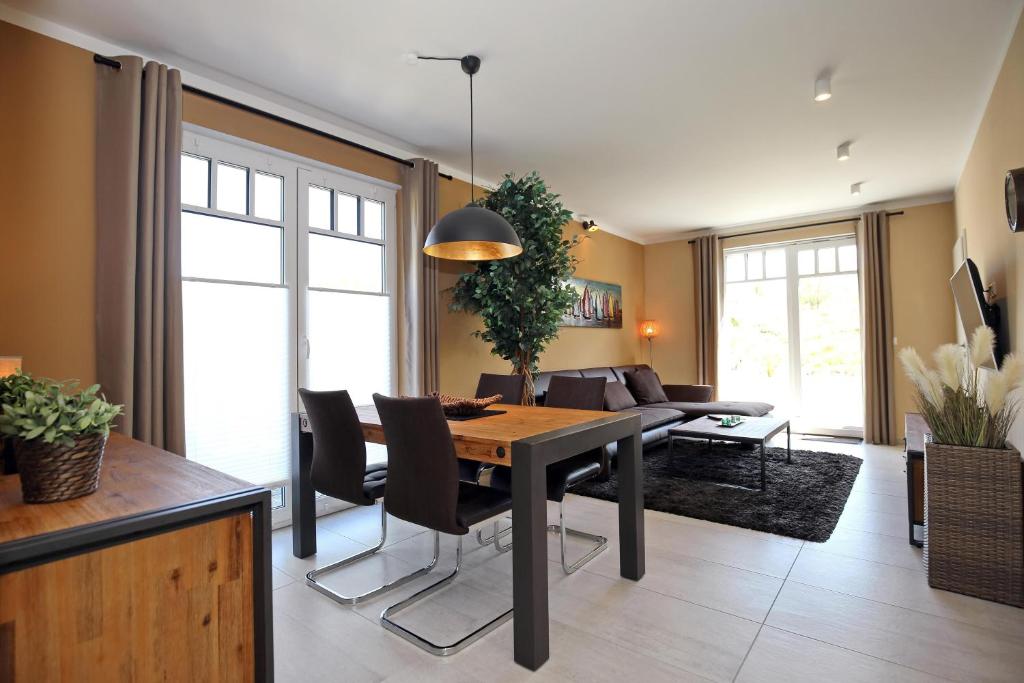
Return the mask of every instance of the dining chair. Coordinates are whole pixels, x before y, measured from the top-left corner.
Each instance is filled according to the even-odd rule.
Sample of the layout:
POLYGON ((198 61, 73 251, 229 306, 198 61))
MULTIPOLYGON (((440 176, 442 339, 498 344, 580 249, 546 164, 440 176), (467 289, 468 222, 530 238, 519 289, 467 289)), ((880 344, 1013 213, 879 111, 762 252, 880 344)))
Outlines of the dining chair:
MULTIPOLYGON (((522 403, 525 376, 517 374, 509 375, 486 373, 481 373, 475 394, 475 398, 485 398, 499 394, 502 395, 502 403, 518 405, 522 403)), ((482 462, 459 458, 459 465, 460 479, 473 482, 479 483, 481 475, 492 466, 482 462)))
MULTIPOLYGON (((386 494, 388 467, 384 462, 367 465, 365 443, 359 419, 348 391, 316 391, 300 388, 299 393, 310 423, 313 442, 311 481, 314 490, 359 506, 372 506, 386 494)), ((357 604, 404 584, 431 571, 436 562, 361 594, 353 596, 345 595, 322 584, 318 579, 325 574, 351 565, 374 554, 385 545, 387 534, 387 513, 381 504, 380 541, 373 547, 308 572, 306 576, 306 584, 341 604, 357 604)))
MULTIPOLYGON (((603 448, 599 448, 547 466, 547 499, 559 503, 559 525, 548 525, 548 531, 559 532, 561 545, 561 561, 565 574, 572 574, 607 548, 607 538, 566 527, 565 523, 564 498, 569 487, 600 475, 608 466, 608 459, 603 448), (566 535, 578 537, 593 543, 593 547, 579 559, 569 564, 566 558, 566 535)), ((604 410, 605 377, 584 378, 561 376, 552 376, 546 396, 545 407, 587 410, 604 410)), ((496 468, 491 477, 491 486, 505 490, 511 490, 511 474, 509 468, 496 468)), ((510 547, 499 544, 499 536, 507 534, 507 530, 499 532, 496 522, 494 544, 500 551, 507 551, 510 547)))
POLYGON ((374 393, 374 397, 387 445, 389 464, 389 476, 384 505, 390 515, 433 530, 433 563, 437 562, 440 551, 440 532, 457 536, 456 564, 451 574, 384 610, 379 618, 383 627, 438 657, 454 654, 493 630, 513 616, 511 608, 451 644, 437 644, 393 620, 394 616, 452 583, 462 568, 463 538, 473 525, 510 510, 512 502, 507 492, 459 479, 454 443, 437 397, 390 398, 374 393))

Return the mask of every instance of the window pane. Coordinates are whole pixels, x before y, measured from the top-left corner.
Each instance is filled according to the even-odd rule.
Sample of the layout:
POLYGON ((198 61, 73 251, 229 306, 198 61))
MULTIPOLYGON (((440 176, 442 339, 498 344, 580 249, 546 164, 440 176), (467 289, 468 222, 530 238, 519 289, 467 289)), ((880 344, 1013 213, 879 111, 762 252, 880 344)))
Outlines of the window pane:
POLYGON ((317 291, 310 291, 308 295, 309 377, 309 388, 316 390, 346 389, 356 405, 372 404, 372 393, 391 393, 391 340, 390 301, 388 297, 317 291))
POLYGON ((248 193, 248 169, 222 163, 217 163, 217 209, 240 214, 246 214, 248 209, 247 197, 248 193))
POLYGON ((368 199, 364 199, 364 230, 363 234, 367 237, 378 239, 383 239, 384 235, 384 207, 383 203, 368 199))
POLYGON ((726 262, 725 266, 727 282, 742 281, 745 277, 745 266, 743 254, 728 254, 726 257, 726 262))
POLYGON ((357 196, 340 192, 336 192, 337 203, 336 224, 336 231, 353 235, 358 235, 358 204, 359 200, 357 196))
POLYGON ((328 230, 331 230, 331 191, 327 189, 311 185, 308 187, 308 219, 309 227, 328 230))
POLYGON ((798 275, 810 275, 815 273, 815 251, 812 249, 798 251, 798 275))
POLYGON ((255 217, 279 221, 283 221, 283 178, 279 176, 261 172, 257 172, 254 179, 254 213, 255 217))
POLYGON ((182 283, 186 450, 188 458, 255 484, 268 484, 289 478, 290 436, 290 397, 294 381, 290 360, 289 293, 288 289, 187 281, 182 283))
POLYGON ((383 292, 383 246, 341 238, 315 234, 309 234, 309 286, 371 292, 383 292))
POLYGON ((834 273, 836 270, 836 251, 834 247, 820 248, 817 252, 818 260, 818 273, 834 273))
POLYGON ((842 246, 838 248, 838 262, 840 271, 856 271, 858 267, 856 245, 851 244, 842 246))
POLYGON ((758 280, 763 278, 763 252, 759 251, 747 253, 747 280, 758 280))
POLYGON ((778 278, 785 277, 786 273, 786 257, 784 249, 773 249, 765 252, 765 277, 770 278, 778 278))
POLYGON ((262 225, 231 219, 187 212, 182 212, 182 276, 277 284, 282 282, 281 268, 282 258, 282 228, 262 225))
POLYGON ((186 154, 181 154, 181 203, 209 208, 209 184, 210 160, 186 154))

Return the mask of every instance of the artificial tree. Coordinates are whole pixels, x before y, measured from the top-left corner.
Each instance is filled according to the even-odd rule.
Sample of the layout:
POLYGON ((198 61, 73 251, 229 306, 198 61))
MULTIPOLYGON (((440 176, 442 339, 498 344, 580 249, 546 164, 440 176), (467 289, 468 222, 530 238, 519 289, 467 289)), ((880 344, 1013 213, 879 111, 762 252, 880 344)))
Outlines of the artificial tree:
POLYGON ((507 174, 497 189, 475 203, 500 214, 514 227, 524 250, 519 256, 498 260, 478 262, 472 271, 462 274, 452 289, 451 311, 464 311, 480 315, 484 328, 472 334, 492 345, 491 353, 511 362, 513 373, 525 375, 524 400, 527 405, 534 405, 534 376, 541 353, 558 334, 558 326, 564 312, 570 308, 578 296, 567 280, 575 273, 576 259, 570 250, 579 243, 579 237, 563 239, 562 229, 572 215, 559 200, 559 196, 549 191, 541 177, 534 171, 523 177, 507 174))

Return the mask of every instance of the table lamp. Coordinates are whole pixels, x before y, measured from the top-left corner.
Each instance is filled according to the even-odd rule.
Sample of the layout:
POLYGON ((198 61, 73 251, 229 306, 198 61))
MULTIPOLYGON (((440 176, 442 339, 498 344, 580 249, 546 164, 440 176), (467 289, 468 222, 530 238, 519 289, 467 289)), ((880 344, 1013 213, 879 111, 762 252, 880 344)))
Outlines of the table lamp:
POLYGON ((641 333, 648 341, 649 345, 650 365, 653 370, 653 338, 658 335, 659 332, 656 320, 647 320, 642 322, 641 327, 641 333))
POLYGON ((0 377, 4 377, 13 374, 22 369, 22 356, 0 356, 0 377))

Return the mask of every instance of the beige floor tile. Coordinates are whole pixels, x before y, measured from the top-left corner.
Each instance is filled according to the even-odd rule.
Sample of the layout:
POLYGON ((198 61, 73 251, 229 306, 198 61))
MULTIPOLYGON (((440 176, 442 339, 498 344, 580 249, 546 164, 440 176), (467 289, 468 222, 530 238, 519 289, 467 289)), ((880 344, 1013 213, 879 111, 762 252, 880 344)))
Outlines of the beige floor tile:
POLYGON ((923 683, 942 680, 921 672, 804 637, 784 632, 765 626, 761 631, 736 679, 737 683, 923 683))
POLYGON ((317 545, 317 553, 306 558, 298 558, 293 555, 291 528, 287 527, 272 532, 272 565, 297 580, 304 580, 306 572, 366 549, 364 545, 330 531, 323 527, 318 526, 316 531, 317 545))
MULTIPOLYGON (((380 538, 380 507, 375 506, 358 506, 339 512, 317 518, 317 524, 346 537, 368 546, 376 546, 380 538)), ((409 538, 414 535, 426 532, 425 528, 398 519, 389 515, 387 526, 387 536, 385 547, 409 538)))
POLYGON ((893 513, 876 511, 857 506, 856 501, 845 509, 837 524, 837 528, 849 529, 887 535, 900 538, 907 539, 907 514, 905 510, 901 513, 893 513))
POLYGON ((790 582, 780 592, 766 623, 772 626, 943 677, 961 681, 1019 681, 1024 671, 1024 639, 1001 632, 971 626, 915 611, 790 582))
POLYGON ((852 491, 846 506, 864 510, 894 514, 906 519, 907 513, 907 501, 906 496, 897 496, 870 492, 860 490, 852 491))
POLYGON ((915 546, 911 546, 905 534, 899 537, 862 531, 839 526, 825 543, 806 542, 805 549, 831 553, 839 555, 899 566, 924 573, 923 550, 915 546))
POLYGON ((900 567, 810 550, 805 546, 793 567, 788 580, 911 609, 973 625, 991 629, 1024 637, 1024 610, 928 587, 926 576, 918 571, 900 567))
POLYGON ((863 492, 875 493, 900 497, 905 499, 907 495, 905 475, 895 476, 873 476, 865 473, 861 473, 855 482, 850 495, 863 492))
POLYGON ((294 582, 294 578, 282 571, 272 566, 271 570, 272 574, 272 589, 276 590, 289 584, 294 582))

